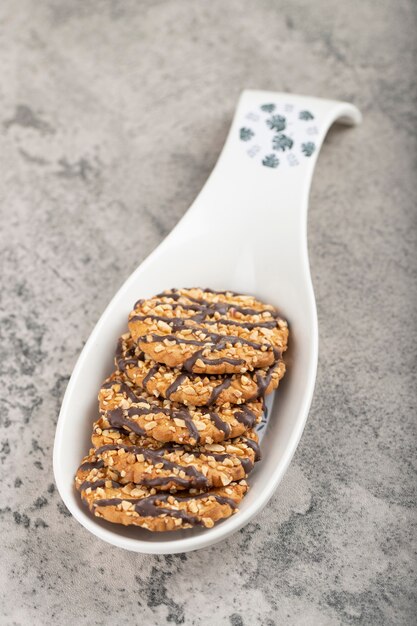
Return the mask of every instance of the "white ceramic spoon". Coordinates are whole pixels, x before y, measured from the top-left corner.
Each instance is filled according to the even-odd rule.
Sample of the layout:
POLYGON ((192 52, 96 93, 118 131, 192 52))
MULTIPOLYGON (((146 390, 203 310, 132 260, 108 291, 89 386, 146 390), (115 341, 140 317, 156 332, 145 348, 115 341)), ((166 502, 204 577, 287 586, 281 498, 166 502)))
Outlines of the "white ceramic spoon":
POLYGON ((128 279, 115 296, 101 317, 79 357, 66 391, 57 426, 54 449, 54 474, 61 497, 74 517, 93 534, 114 545, 137 552, 162 554, 184 552, 208 546, 225 538, 243 526, 265 506, 279 483, 294 453, 306 422, 315 383, 318 352, 317 316, 308 260, 306 229, 309 187, 318 153, 328 129, 335 120, 349 124, 358 124, 361 118, 360 112, 352 104, 274 92, 246 91, 241 96, 226 144, 208 181, 191 207, 171 233, 128 279), (143 529, 113 525, 93 517, 83 505, 73 486, 73 478, 82 456, 88 452, 92 423, 97 416, 97 392, 103 379, 111 372, 116 339, 126 330, 127 316, 136 300, 158 293, 166 288, 198 286, 222 290, 227 289, 254 295, 278 307, 290 323, 290 348, 286 354, 287 373, 277 393, 277 400, 270 411, 262 446, 263 458, 250 476, 251 489, 242 502, 238 513, 209 530, 201 528, 165 533, 151 533, 143 529))

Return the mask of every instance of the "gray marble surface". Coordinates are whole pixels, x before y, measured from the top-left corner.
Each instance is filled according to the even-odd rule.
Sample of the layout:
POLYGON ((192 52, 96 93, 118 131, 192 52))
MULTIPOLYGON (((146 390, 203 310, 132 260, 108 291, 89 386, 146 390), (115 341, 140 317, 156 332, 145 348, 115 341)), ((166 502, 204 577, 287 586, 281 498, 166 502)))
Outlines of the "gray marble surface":
POLYGON ((415 60, 416 5, 410 0, 345 3, 317 0, 239 2, 44 0, 1 2, 0 81, 1 305, 1 410, 0 414, 1 508, 0 624, 165 624, 253 626, 259 625, 414 624, 416 608, 415 552, 416 278, 416 155, 415 60), (162 557, 131 554, 106 545, 89 534, 69 514, 55 489, 51 461, 55 423, 69 375, 85 340, 114 291, 178 221, 204 183, 220 151, 240 90, 246 87, 280 90, 351 100, 363 110, 364 124, 355 130, 333 128, 322 151, 312 187, 309 221, 309 246, 320 321, 320 358, 316 391, 306 430, 288 473, 269 505, 251 524, 226 541, 202 552, 162 557))

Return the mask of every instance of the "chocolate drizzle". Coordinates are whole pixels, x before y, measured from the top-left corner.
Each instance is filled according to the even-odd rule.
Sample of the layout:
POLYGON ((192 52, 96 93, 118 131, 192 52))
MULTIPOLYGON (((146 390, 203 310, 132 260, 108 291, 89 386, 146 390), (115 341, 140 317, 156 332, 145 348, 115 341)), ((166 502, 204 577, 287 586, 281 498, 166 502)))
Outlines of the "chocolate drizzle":
POLYGON ((261 452, 259 444, 255 441, 249 438, 245 438, 245 443, 254 451, 255 455, 255 462, 260 460, 261 458, 261 452))
POLYGON ((208 412, 210 413, 207 413, 217 429, 225 433, 225 438, 229 437, 231 432, 231 428, 230 424, 222 420, 218 414, 212 411, 208 412))
MULTIPOLYGON (((111 430, 114 432, 118 432, 122 437, 123 435, 127 436, 129 435, 129 431, 128 431, 123 427, 121 427, 111 426, 111 430)), ((99 436, 98 432, 97 431, 98 428, 103 432, 109 429, 109 427, 100 425, 98 421, 95 425, 94 429, 93 434, 99 436)))
POLYGON ((167 389, 165 393, 165 397, 169 400, 172 395, 172 394, 176 392, 181 385, 186 381, 188 377, 187 374, 182 373, 177 376, 177 377, 174 381, 167 389))
POLYGON ((232 383, 232 377, 227 377, 219 384, 214 387, 212 391, 207 404, 211 405, 212 404, 216 402, 222 392, 230 387, 232 383))
MULTIPOLYGON (((276 362, 266 370, 265 374, 259 372, 255 372, 254 379, 257 386, 257 390, 253 396, 247 401, 255 400, 259 398, 264 398, 267 389, 272 379, 273 373, 276 371, 278 363, 276 362)), ((279 358, 282 356, 279 354, 279 358)))
POLYGON ((147 374, 144 378, 142 382, 143 387, 146 387, 147 384, 150 380, 155 374, 158 370, 158 365, 154 365, 154 366, 150 368, 149 372, 147 374))
POLYGON ((219 365, 223 363, 227 363, 234 366, 244 365, 245 363, 244 359, 222 358, 212 359, 208 359, 203 356, 204 349, 203 349, 196 352, 184 362, 183 366, 186 371, 192 372, 197 360, 201 359, 205 364, 210 365, 219 365))
POLYGON ((189 431, 191 438, 198 442, 200 441, 200 435, 198 430, 194 422, 190 413, 185 409, 180 410, 176 411, 172 415, 173 418, 178 417, 176 418, 182 419, 185 423, 189 431))
POLYGON ((100 487, 104 487, 106 482, 103 478, 103 480, 90 481, 86 481, 82 482, 79 488, 80 491, 84 491, 90 488, 91 490, 95 490, 100 487))
POLYGON ((243 424, 247 428, 252 428, 256 423, 257 419, 255 414, 245 405, 239 405, 239 410, 235 412, 234 416, 235 416, 236 420, 243 424))
POLYGON ((124 373, 129 365, 136 365, 139 357, 136 356, 136 345, 134 344, 128 349, 125 348, 125 342, 123 337, 120 337, 118 341, 116 350, 115 359, 115 363, 118 370, 124 373))
POLYGON ((106 412, 106 417, 112 427, 118 428, 122 428, 130 430, 139 436, 146 437, 147 435, 146 431, 139 426, 134 420, 131 420, 124 416, 123 410, 119 408, 106 412))
POLYGON ((110 389, 116 385, 119 385, 120 388, 118 392, 124 394, 127 398, 133 402, 147 402, 147 400, 136 395, 132 389, 126 383, 119 379, 114 378, 106 381, 102 384, 102 389, 110 389))
POLYGON ((267 389, 271 381, 272 376, 273 372, 276 368, 275 363, 274 366, 270 367, 264 377, 260 373, 256 373, 256 381, 258 388, 258 396, 264 396, 267 389))
POLYGON ((98 479, 100 480, 92 481, 86 481, 82 482, 78 489, 81 491, 87 491, 85 490, 90 489, 93 491, 99 488, 103 488, 107 486, 106 483, 110 482, 112 487, 114 488, 118 488, 120 487, 120 483, 107 479, 98 479))
POLYGON ((93 469, 100 469, 104 466, 104 462, 101 460, 97 460, 93 462, 88 461, 83 463, 80 465, 79 470, 84 471, 89 471, 93 469))

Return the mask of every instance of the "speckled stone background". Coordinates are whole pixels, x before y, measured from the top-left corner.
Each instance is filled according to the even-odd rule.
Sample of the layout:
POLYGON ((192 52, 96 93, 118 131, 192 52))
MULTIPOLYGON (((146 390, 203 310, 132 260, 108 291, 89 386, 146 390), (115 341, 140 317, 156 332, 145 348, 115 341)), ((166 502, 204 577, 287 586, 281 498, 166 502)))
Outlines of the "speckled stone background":
POLYGON ((335 1, 181 1, 3 0, 1 7, 0 71, 1 315, 1 543, 0 624, 169 624, 251 626, 365 624, 415 624, 416 599, 415 556, 416 280, 416 105, 415 101, 416 5, 411 0, 339 2, 335 1), (115 290, 178 221, 204 183, 220 151, 240 90, 247 87, 290 91, 350 100, 361 108, 365 120, 359 129, 333 129, 321 153, 312 189, 309 222, 309 246, 320 321, 321 344, 317 387, 307 427, 290 469, 270 504, 251 524, 225 542, 200 552, 162 557, 135 555, 110 547, 91 536, 68 513, 54 486, 51 458, 58 411, 72 367, 93 326, 115 290))

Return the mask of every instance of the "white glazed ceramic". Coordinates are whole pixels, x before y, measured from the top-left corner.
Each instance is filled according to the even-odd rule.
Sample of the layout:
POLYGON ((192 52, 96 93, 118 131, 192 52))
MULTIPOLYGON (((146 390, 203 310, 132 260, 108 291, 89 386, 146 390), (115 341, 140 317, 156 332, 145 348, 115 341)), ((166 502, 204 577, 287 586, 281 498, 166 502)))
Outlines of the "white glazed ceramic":
POLYGON ((174 230, 126 281, 104 312, 80 355, 65 394, 57 426, 54 449, 54 474, 61 497, 72 514, 90 532, 113 545, 137 552, 160 554, 184 552, 205 547, 220 541, 243 526, 267 504, 288 466, 302 433, 311 403, 316 374, 318 347, 317 315, 308 262, 306 228, 309 187, 318 153, 328 129, 335 120, 356 125, 362 117, 352 104, 274 92, 246 91, 241 96, 227 141, 212 174, 194 203, 174 230), (263 434, 262 449, 263 458, 250 476, 251 489, 242 502, 238 513, 209 530, 201 528, 165 533, 151 533, 143 529, 113 525, 93 517, 83 505, 73 486, 73 477, 82 457, 88 451, 92 422, 97 416, 97 392, 103 379, 111 372, 114 350, 118 336, 126 330, 127 317, 135 300, 155 294, 169 287, 199 286, 222 290, 227 289, 252 294, 277 306, 290 323, 290 348, 286 355, 287 373, 278 391, 263 434))

